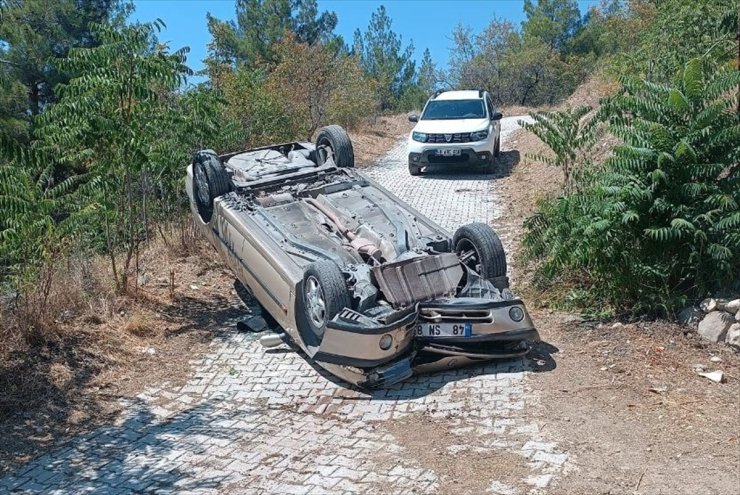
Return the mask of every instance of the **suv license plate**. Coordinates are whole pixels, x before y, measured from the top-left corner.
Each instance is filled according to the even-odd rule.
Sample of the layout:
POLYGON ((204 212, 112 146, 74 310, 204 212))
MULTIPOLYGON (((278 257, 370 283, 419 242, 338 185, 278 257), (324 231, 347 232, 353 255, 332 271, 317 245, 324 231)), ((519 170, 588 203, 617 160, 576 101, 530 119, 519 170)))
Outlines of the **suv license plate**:
POLYGON ((437 149, 436 151, 436 155, 441 156, 459 156, 461 155, 461 151, 460 149, 456 149, 452 148, 454 149, 437 149))
POLYGON ((472 323, 418 323, 416 327, 415 334, 418 337, 470 337, 472 333, 472 323))

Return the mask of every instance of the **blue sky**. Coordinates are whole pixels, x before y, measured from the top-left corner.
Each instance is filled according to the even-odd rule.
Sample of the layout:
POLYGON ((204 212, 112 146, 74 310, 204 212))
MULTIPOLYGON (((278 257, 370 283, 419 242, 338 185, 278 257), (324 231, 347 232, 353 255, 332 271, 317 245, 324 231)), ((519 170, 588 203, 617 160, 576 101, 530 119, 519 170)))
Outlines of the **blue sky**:
MULTIPOLYGON (((392 29, 403 36, 404 45, 413 39, 416 58, 420 60, 425 48, 429 48, 433 59, 440 68, 446 68, 451 43, 450 39, 453 28, 459 23, 472 27, 475 32, 481 31, 494 16, 510 20, 517 25, 524 19, 523 0, 392 0, 383 2, 363 0, 319 0, 319 9, 336 11, 339 21, 336 31, 350 44, 355 29, 366 30, 371 14, 383 3, 393 21, 392 29)), ((207 56, 207 45, 211 39, 206 23, 206 12, 222 19, 233 19, 235 15, 235 0, 134 0, 136 9, 132 19, 145 22, 161 18, 168 28, 160 34, 160 40, 169 42, 172 49, 189 46, 191 50, 187 65, 196 70, 203 68, 201 60, 207 56)), ((598 4, 600 0, 580 0, 578 4, 583 14, 589 6, 598 4)))

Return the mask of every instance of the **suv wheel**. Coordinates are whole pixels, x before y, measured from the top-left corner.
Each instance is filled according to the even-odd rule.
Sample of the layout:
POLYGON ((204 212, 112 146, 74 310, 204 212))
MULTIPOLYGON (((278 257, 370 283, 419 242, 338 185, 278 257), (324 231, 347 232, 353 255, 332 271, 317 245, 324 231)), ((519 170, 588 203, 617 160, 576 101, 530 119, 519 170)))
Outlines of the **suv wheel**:
POLYGON ((496 141, 493 154, 494 157, 499 157, 500 153, 500 134, 499 136, 496 140, 496 141))
POLYGON ((417 165, 409 164, 409 172, 411 176, 417 176, 421 175, 421 167, 417 165))
POLYGON ((487 163, 484 166, 484 173, 488 174, 492 174, 495 173, 496 169, 496 155, 492 154, 489 159, 487 163))

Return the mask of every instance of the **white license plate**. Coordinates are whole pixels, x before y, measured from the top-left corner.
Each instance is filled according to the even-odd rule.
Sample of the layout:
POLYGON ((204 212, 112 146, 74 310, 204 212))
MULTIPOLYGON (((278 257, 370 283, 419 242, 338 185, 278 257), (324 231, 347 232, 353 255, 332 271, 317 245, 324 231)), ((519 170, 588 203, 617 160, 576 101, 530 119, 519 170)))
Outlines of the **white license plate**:
POLYGON ((452 148, 454 149, 437 149, 436 151, 436 155, 441 156, 459 156, 461 155, 461 151, 460 149, 456 149, 452 148))
POLYGON ((472 332, 472 323, 418 323, 415 332, 416 336, 421 337, 470 337, 472 332))

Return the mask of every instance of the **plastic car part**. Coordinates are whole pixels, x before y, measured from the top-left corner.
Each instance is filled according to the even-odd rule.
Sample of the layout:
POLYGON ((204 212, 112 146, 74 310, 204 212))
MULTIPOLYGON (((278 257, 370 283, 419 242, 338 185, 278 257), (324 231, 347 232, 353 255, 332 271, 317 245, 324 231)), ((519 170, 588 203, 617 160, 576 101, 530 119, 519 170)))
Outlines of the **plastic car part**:
POLYGON ((453 243, 454 249, 463 263, 486 279, 506 276, 507 268, 505 252, 502 244, 496 232, 487 224, 479 223, 471 223, 458 228, 453 237, 453 243))
POLYGON ((385 298, 395 307, 404 307, 416 302, 427 301, 438 297, 454 295, 463 274, 463 269, 457 256, 451 252, 434 255, 420 256, 381 265, 373 268, 372 271, 385 298))
POLYGON ((335 125, 331 125, 323 128, 319 131, 316 141, 316 159, 319 166, 324 165, 330 157, 336 166, 342 168, 354 168, 354 154, 351 141, 347 133, 341 126, 335 125))

